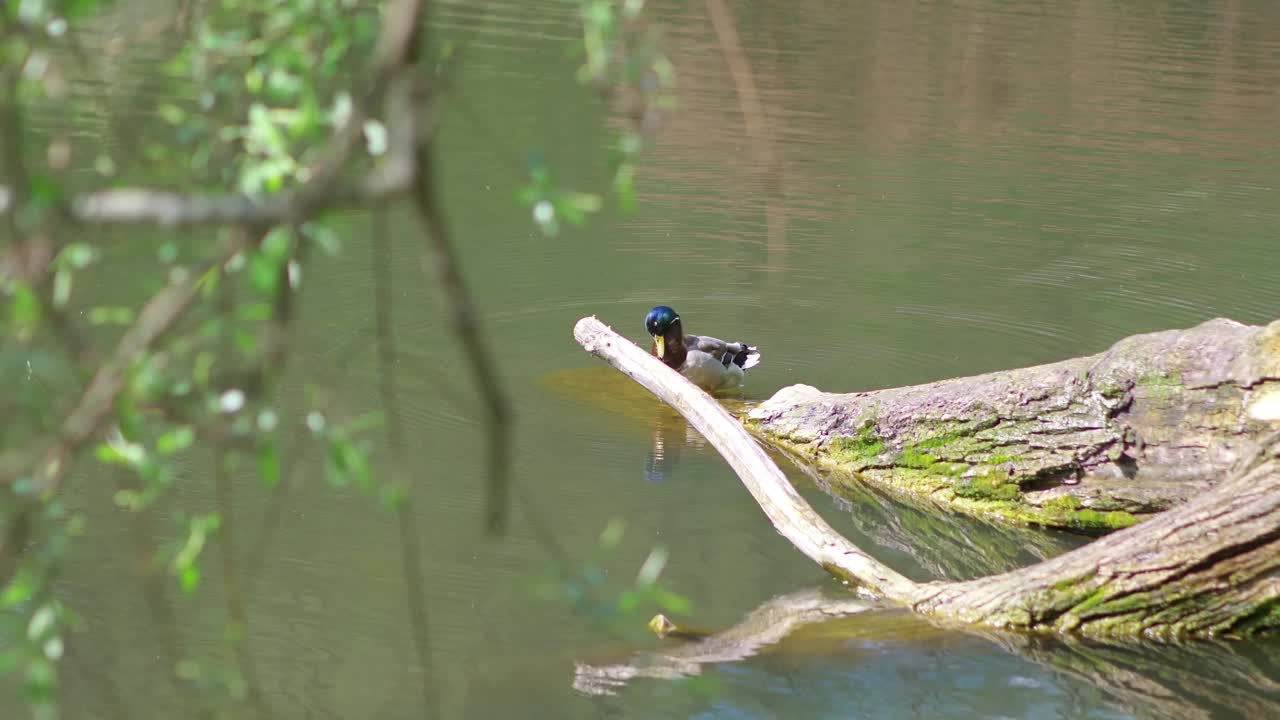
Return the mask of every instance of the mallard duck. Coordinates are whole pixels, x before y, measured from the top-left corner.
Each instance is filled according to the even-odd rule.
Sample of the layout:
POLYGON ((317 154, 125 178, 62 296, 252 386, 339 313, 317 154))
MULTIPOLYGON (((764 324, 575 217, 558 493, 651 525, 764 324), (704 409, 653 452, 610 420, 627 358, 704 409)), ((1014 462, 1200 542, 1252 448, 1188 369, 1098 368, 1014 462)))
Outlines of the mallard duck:
POLYGON ((645 320, 645 328, 653 338, 653 354, 708 393, 741 387, 744 380, 744 371, 760 363, 760 354, 756 348, 740 342, 730 343, 710 336, 684 335, 680 316, 671 307, 660 305, 650 310, 645 320))

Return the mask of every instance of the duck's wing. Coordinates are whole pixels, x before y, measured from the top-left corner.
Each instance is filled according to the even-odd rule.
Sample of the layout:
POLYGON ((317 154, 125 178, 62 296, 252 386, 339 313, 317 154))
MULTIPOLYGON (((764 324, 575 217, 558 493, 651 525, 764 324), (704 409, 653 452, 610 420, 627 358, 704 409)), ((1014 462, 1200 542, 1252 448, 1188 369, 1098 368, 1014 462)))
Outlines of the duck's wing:
POLYGON ((736 364, 744 370, 752 367, 760 362, 760 354, 757 348, 742 342, 728 342, 709 336, 686 335, 685 344, 688 349, 700 351, 711 355, 727 367, 731 363, 736 364))

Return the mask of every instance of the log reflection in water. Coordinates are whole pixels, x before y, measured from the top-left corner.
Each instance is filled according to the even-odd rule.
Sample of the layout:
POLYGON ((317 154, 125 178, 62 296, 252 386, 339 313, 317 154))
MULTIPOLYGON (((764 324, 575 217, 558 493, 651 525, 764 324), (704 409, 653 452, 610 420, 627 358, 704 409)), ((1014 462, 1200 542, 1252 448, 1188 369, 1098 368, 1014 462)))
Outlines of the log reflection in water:
POLYGON ((1057 672, 1088 682, 1114 699, 1124 709, 1142 718, 1161 720, 1212 720, 1222 718, 1280 718, 1280 643, 1271 640, 1252 643, 1202 641, 1174 644, 1149 642, 1105 643, 1068 638, 989 633, 981 634, 1013 654, 1057 672))
POLYGON ((596 665, 581 662, 575 664, 574 690, 590 695, 611 695, 634 678, 674 679, 699 675, 703 665, 739 661, 753 656, 778 642, 802 626, 866 611, 878 607, 875 603, 851 596, 844 598, 830 596, 815 588, 775 597, 752 611, 737 624, 726 630, 693 641, 676 641, 660 650, 639 652, 626 662, 616 664, 596 665))
POLYGON ((989 521, 962 514, 922 499, 890 494, 874 487, 843 480, 836 487, 827 480, 825 472, 800 459, 789 457, 787 465, 803 473, 852 518, 852 522, 840 523, 839 529, 859 546, 870 550, 881 560, 915 580, 965 580, 1008 571, 1048 559, 1086 543, 1087 538, 1060 532, 1050 532, 989 521), (895 562, 893 555, 909 557, 911 563, 895 562), (928 575, 922 576, 909 565, 917 565, 928 575))
POLYGON ((700 675, 706 665, 744 661, 758 654, 780 651, 821 655, 837 647, 842 655, 868 645, 853 640, 920 642, 935 646, 949 638, 979 637, 1014 656, 1072 680, 1095 687, 1128 713, 1156 720, 1210 720, 1220 718, 1280 718, 1280 642, 1235 643, 1200 641, 1177 644, 1133 641, 1114 643, 958 627, 931 621, 909 612, 888 611, 869 601, 814 588, 776 597, 766 602, 729 629, 694 640, 667 640, 660 650, 636 652, 629 660, 612 664, 576 663, 573 688, 587 695, 614 695, 635 678, 675 680, 700 675))

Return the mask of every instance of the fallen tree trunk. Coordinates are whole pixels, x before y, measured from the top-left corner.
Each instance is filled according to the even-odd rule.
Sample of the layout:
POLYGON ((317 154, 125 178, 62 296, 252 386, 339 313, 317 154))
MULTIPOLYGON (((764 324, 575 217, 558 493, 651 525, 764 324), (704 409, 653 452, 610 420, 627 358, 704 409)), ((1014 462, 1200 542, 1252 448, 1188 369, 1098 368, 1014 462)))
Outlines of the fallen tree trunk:
POLYGON ((768 441, 843 475, 941 502, 962 511, 1030 524, 1097 532, 1128 526, 1207 490, 1280 418, 1280 321, 1258 328, 1218 318, 1189 329, 1144 334, 1124 339, 1103 353, 1050 364, 901 388, 839 394, 822 392, 805 385, 788 386, 749 412, 751 429, 768 441))
POLYGON ((582 346, 640 383, 687 418, 729 462, 780 533, 814 561, 859 589, 935 616, 996 627, 1112 635, 1178 636, 1253 635, 1280 627, 1280 433, 1273 432, 1260 439, 1226 475, 1227 479, 1178 508, 1036 565, 977 580, 953 583, 916 583, 891 570, 832 529, 790 485, 780 471, 746 432, 716 401, 637 346, 589 316, 576 323, 574 336, 582 346))

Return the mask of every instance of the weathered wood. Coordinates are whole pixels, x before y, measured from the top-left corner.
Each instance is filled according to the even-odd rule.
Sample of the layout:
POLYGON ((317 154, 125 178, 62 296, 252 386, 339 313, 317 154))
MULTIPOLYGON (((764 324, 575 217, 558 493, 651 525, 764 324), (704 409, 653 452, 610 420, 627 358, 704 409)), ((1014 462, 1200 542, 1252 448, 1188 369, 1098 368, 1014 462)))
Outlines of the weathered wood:
POLYGON ((1049 364, 900 388, 837 394, 802 385, 786 387, 749 412, 752 430, 768 441, 848 477, 926 497, 967 512, 1031 524, 1104 532, 1127 526, 1207 490, 1280 418, 1280 320, 1264 328, 1218 319, 1187 329, 1144 334, 1121 340, 1103 353, 1049 364))
POLYGON ((636 345, 589 316, 575 325, 575 337, 584 348, 630 376, 686 417, 728 461, 779 532, 806 555, 836 575, 873 594, 943 618, 997 627, 1107 635, 1183 636, 1250 635, 1280 628, 1280 431, 1259 438, 1221 482, 1184 505, 1083 547, 1035 565, 979 580, 917 584, 881 564, 831 528, 792 488, 785 477, 738 423, 716 401, 636 345))

